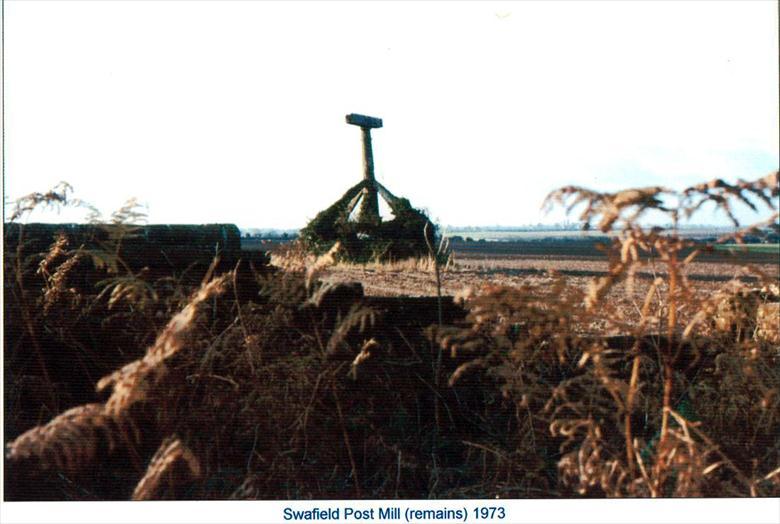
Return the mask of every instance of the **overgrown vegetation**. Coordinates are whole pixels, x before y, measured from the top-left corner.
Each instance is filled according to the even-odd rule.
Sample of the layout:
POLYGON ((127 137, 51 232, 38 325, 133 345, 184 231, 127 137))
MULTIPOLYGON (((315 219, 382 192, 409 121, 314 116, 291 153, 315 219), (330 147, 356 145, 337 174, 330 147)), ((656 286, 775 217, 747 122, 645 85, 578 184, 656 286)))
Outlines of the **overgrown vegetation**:
POLYGON ((315 254, 325 253, 337 242, 341 244, 343 258, 352 262, 389 261, 426 256, 428 243, 433 241, 436 235, 436 227, 423 212, 411 206, 408 199, 395 197, 381 186, 381 194, 391 208, 394 218, 388 221, 373 222, 362 220, 350 220, 350 215, 357 204, 368 181, 364 180, 351 188, 336 202, 328 208, 322 211, 300 231, 300 240, 305 248, 315 254))
MULTIPOLYGON (((333 262, 338 244, 319 257, 272 272, 246 268, 206 271, 201 284, 188 286, 173 279, 144 283, 149 292, 102 292, 105 268, 82 266, 85 255, 55 239, 48 252, 24 257, 5 251, 5 381, 7 450, 5 496, 12 499, 309 498, 647 496, 780 496, 780 291, 777 278, 746 264, 744 271, 760 281, 757 287, 734 279, 703 303, 695 299, 685 268, 712 246, 679 237, 674 230, 642 229, 637 220, 651 209, 677 219, 711 203, 735 220, 731 204, 738 199, 770 214, 763 223, 777 223, 778 173, 750 182, 715 181, 676 193, 659 187, 608 194, 569 186, 549 195, 550 204, 585 203, 581 219, 617 235, 608 246, 609 272, 582 291, 558 275, 551 286, 490 287, 457 303, 443 297, 407 298, 364 297, 361 285, 325 285, 317 279, 320 269, 333 262), (620 283, 630 289, 651 258, 666 265, 665 277, 654 279, 638 307, 639 322, 608 299, 620 283)), ((751 227, 729 236, 740 241, 751 227)), ((121 272, 111 278, 144 279, 121 272)), ((430 268, 440 277, 437 257, 430 268)))

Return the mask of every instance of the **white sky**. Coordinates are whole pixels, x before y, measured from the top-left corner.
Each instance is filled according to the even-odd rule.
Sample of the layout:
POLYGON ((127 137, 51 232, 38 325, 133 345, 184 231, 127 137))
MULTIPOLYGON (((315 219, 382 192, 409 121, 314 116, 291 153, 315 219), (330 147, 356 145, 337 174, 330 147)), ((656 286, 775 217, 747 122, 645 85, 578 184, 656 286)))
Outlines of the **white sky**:
MULTIPOLYGON (((77 195, 109 213, 132 196, 147 205, 150 223, 236 222, 240 227, 300 227, 362 178, 360 130, 343 122, 345 113, 356 112, 382 117, 385 127, 373 132, 377 178, 395 194, 407 197, 445 225, 510 225, 560 220, 561 215, 542 215, 538 209, 546 193, 564 184, 579 184, 609 191, 635 185, 666 185, 678 188, 712 178, 756 178, 778 168, 778 45, 777 9, 775 1, 606 3, 330 2, 42 1, 5 1, 5 201, 68 181, 77 195)), ((75 219, 65 214, 33 218, 56 221, 75 219)), ((716 216, 704 213, 697 222, 717 223, 716 216)))

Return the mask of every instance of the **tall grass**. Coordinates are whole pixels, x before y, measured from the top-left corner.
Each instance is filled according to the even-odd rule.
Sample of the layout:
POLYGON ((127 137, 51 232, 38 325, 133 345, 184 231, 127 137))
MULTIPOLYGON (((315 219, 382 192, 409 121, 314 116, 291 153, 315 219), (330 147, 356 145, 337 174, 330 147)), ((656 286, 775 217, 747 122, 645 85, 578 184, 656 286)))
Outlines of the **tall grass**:
MULTIPOLYGON (((762 223, 777 222, 778 174, 750 182, 713 182, 675 192, 659 187, 608 194, 569 186, 549 195, 549 204, 585 206, 580 219, 616 234, 606 249, 610 269, 584 289, 558 275, 542 284, 491 287, 463 298, 463 310, 441 295, 432 300, 364 297, 361 285, 324 284, 317 279, 324 267, 338 262, 338 248, 320 257, 291 251, 275 259, 280 269, 272 273, 207 272, 201 285, 188 289, 174 281, 146 282, 156 293, 105 292, 96 286, 109 268, 68 261, 79 254, 55 238, 48 253, 7 261, 18 268, 6 276, 6 293, 17 299, 6 313, 6 326, 18 326, 6 342, 7 398, 20 398, 30 383, 48 383, 51 400, 5 405, 15 426, 6 454, 7 473, 14 482, 10 498, 352 498, 630 496, 780 496, 780 340, 778 279, 746 264, 742 272, 759 280, 755 287, 735 278, 702 302, 687 277, 687 267, 710 246, 679 237, 675 230, 643 229, 639 219, 650 210, 668 214, 673 223, 711 203, 735 221, 732 204, 739 200, 769 215, 762 223), (63 395, 69 379, 57 357, 62 348, 104 364, 85 360, 75 379, 97 385, 98 392, 63 395), (613 294, 643 292, 636 315, 627 315, 613 294), (102 323, 122 333, 145 333, 128 339, 119 359, 102 323), (659 261, 667 268, 663 276, 649 281, 638 276, 638 269, 659 261), (57 410, 42 421, 29 413, 44 405, 57 410), (67 335, 65 325, 83 330, 81 338, 67 335), (29 486, 48 477, 44 492, 29 486)), ((433 279, 443 266, 434 252, 429 268, 433 279)), ((740 241, 752 228, 743 228, 728 237, 740 241)))

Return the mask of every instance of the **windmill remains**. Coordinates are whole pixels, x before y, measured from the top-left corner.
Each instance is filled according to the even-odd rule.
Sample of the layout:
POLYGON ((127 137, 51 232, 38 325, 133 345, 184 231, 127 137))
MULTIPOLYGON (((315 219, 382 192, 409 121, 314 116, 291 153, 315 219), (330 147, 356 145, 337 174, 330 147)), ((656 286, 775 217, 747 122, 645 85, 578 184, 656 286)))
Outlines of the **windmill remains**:
POLYGON ((353 113, 346 116, 346 123, 360 127, 362 132, 364 167, 363 180, 349 189, 342 197, 328 208, 322 211, 301 230, 300 236, 305 245, 316 254, 326 251, 337 241, 341 243, 348 259, 357 261, 401 259, 425 255, 428 251, 428 244, 433 242, 435 227, 423 212, 412 207, 408 199, 395 196, 375 179, 371 134, 371 130, 383 127, 382 119, 353 113), (379 212, 379 195, 388 204, 393 215, 393 220, 383 221, 379 212))

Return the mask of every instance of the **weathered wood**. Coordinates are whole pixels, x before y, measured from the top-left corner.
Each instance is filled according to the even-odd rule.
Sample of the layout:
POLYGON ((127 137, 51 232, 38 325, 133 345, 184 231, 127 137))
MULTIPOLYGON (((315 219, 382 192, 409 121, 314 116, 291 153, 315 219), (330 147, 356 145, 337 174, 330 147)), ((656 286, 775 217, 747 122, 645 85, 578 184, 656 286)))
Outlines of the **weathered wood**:
POLYGON ((347 123, 361 127, 364 153, 364 176, 362 181, 354 186, 338 201, 317 215, 300 233, 300 238, 308 248, 317 253, 322 253, 331 248, 336 241, 340 242, 347 258, 353 260, 398 259, 424 255, 428 253, 428 244, 434 241, 435 227, 424 213, 412 207, 408 199, 396 197, 375 180, 370 130, 382 126, 382 119, 356 114, 348 114, 346 118, 347 123), (383 221, 379 213, 379 195, 388 202, 395 217, 391 220, 383 221), (359 205, 355 220, 350 220, 353 211, 359 205))
POLYGON ((375 182, 376 187, 379 193, 387 203, 393 210, 399 205, 401 205, 400 199, 394 195, 388 190, 379 182, 375 182))
POLYGON ((361 192, 352 199, 348 204, 346 208, 346 212, 347 216, 351 215, 356 206, 360 201, 363 195, 362 192, 361 192))
POLYGON ((374 117, 353 113, 346 115, 346 119, 347 123, 365 128, 381 128, 383 125, 382 119, 374 117))

